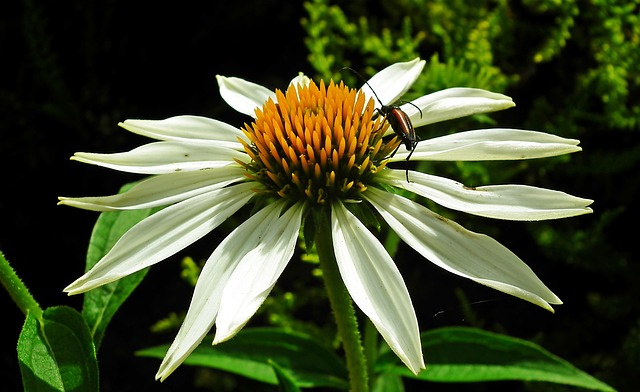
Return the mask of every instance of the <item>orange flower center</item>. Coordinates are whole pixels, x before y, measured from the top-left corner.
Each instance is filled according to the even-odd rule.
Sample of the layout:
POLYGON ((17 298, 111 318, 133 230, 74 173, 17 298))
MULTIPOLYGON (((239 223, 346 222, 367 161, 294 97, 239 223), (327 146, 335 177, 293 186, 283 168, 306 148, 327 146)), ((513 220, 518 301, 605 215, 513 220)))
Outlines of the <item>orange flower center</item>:
POLYGON ((345 86, 342 82, 337 86, 332 80, 327 88, 321 80, 319 87, 312 81, 306 86, 290 86, 285 93, 276 89, 276 103, 270 98, 261 109, 256 109, 256 120, 242 129, 249 140, 249 144, 243 142, 245 150, 252 160, 249 164, 241 164, 247 169, 249 178, 264 185, 266 191, 294 201, 305 199, 313 203, 323 204, 335 199, 358 200, 373 176, 386 165, 386 159, 401 142, 395 137, 385 144, 382 137, 389 124, 380 117, 373 120, 374 103, 371 99, 365 104, 365 96, 360 92, 345 86))

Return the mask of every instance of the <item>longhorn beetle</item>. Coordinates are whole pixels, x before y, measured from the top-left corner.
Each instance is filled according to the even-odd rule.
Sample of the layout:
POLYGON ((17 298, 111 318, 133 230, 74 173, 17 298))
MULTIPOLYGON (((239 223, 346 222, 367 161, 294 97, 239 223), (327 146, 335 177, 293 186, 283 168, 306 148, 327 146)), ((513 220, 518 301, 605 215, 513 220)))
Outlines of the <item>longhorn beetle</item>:
MULTIPOLYGON (((417 146, 419 139, 414 129, 411 121, 408 115, 401 109, 399 105, 384 105, 368 82, 363 76, 353 69, 349 67, 344 67, 340 70, 349 70, 358 76, 369 87, 381 106, 380 108, 375 109, 389 124, 394 132, 400 137, 406 148, 406 150, 410 152, 406 159, 406 179, 409 183, 408 172, 408 162, 415 149, 417 146)), ((406 102, 415 107, 420 113, 421 118, 422 116, 421 109, 411 102, 406 102)), ((399 144, 390 156, 394 156, 400 146, 399 144)))

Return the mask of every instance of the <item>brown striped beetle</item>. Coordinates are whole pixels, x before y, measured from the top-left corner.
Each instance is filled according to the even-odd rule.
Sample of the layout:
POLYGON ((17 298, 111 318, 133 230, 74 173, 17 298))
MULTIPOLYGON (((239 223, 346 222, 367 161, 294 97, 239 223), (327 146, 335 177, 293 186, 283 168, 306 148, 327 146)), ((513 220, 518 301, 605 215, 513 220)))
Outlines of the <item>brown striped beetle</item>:
MULTIPOLYGON (((369 87, 376 98, 382 107, 374 109, 388 122, 392 129, 401 139, 405 146, 407 151, 410 151, 406 159, 407 164, 406 171, 406 179, 409 183, 408 172, 408 162, 415 149, 417 146, 419 139, 415 131, 409 116, 397 105, 384 105, 366 79, 355 70, 349 67, 344 67, 340 70, 349 70, 358 76, 369 87)), ((420 116, 422 117, 422 113, 421 109, 411 102, 406 102, 414 107, 420 112, 420 116)), ((399 144, 398 146, 389 157, 394 156, 400 146, 399 144)))

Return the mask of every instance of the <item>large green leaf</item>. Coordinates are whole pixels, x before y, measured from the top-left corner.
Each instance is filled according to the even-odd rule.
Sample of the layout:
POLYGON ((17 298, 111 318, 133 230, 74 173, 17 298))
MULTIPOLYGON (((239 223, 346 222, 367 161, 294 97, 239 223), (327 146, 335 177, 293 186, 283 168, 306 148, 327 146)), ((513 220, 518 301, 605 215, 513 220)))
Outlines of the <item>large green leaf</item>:
MULTIPOLYGON (((330 350, 320 344, 309 335, 272 328, 255 328, 243 330, 231 340, 212 347, 208 338, 185 360, 184 364, 214 368, 270 384, 278 384, 278 379, 272 364, 274 363, 294 381, 296 386, 301 388, 314 387, 329 387, 348 389, 348 376, 345 364, 330 350)), ((152 357, 163 358, 169 347, 165 345, 137 351, 137 355, 152 357)))
POLYGON ((399 375, 385 372, 373 375, 369 375, 373 378, 373 383, 371 387, 371 392, 405 392, 404 383, 402 377, 399 375))
POLYGON ((273 361, 269 359, 269 363, 272 367, 276 375, 278 382, 280 392, 300 392, 301 390, 297 385, 296 381, 291 376, 288 372, 273 361))
POLYGON ((77 392, 98 390, 98 370, 94 345, 88 328, 82 316, 72 308, 66 307, 52 307, 44 311, 42 325, 32 313, 28 315, 19 338, 17 348, 18 358, 23 380, 24 390, 29 392, 40 391, 73 391, 77 392))
POLYGON ((594 390, 612 391, 612 388, 537 345, 528 341, 473 328, 459 327, 434 329, 422 334, 423 348, 427 365, 427 369, 415 376, 406 367, 399 364, 394 354, 389 352, 380 356, 375 368, 379 371, 388 372, 427 381, 446 382, 472 382, 514 380, 546 382, 571 385, 594 390))
MULTIPOLYGON (((143 279, 147 272, 147 268, 132 275, 94 289, 85 294, 82 312, 89 326, 97 348, 99 346, 107 326, 116 312, 119 308, 143 279)), ((122 235, 137 223, 149 216, 159 209, 145 209, 139 210, 108 212, 101 213, 94 227, 90 240, 87 254, 86 267, 87 271, 97 263, 113 246, 122 235)), ((126 191, 132 184, 124 186, 120 192, 126 191)))

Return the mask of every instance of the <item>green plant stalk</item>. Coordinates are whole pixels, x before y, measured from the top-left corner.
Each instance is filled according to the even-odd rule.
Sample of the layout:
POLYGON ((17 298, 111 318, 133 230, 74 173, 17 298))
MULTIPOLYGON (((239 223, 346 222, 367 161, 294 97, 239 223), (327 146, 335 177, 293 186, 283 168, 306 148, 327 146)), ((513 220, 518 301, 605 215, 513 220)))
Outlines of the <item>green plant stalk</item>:
POLYGON ((39 305, 30 293, 25 285, 17 275, 14 270, 1 252, 0 253, 0 281, 5 289, 19 308, 26 316, 30 313, 34 315, 38 320, 42 321, 42 314, 43 312, 39 305))
POLYGON ((338 332, 341 338, 345 354, 352 392, 368 392, 368 377, 366 360, 353 304, 340 274, 333 250, 330 223, 324 222, 316 233, 315 243, 325 284, 332 309, 337 325, 338 332))
POLYGON ((374 374, 373 368, 373 364, 376 362, 378 353, 378 337, 379 335, 377 330, 373 324, 367 317, 364 322, 363 333, 363 345, 365 358, 367 359, 367 374, 370 375, 374 374))

